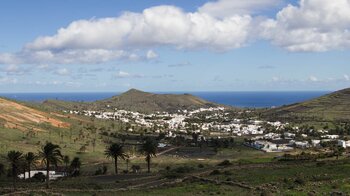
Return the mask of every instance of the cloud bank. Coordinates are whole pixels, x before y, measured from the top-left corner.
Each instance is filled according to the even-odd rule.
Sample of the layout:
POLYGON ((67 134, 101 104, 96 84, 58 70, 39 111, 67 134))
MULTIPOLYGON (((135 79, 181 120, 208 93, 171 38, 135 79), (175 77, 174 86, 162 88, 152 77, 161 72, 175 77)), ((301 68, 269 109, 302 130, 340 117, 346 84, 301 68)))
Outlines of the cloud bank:
POLYGON ((141 13, 137 13, 127 12, 116 18, 107 18, 75 21, 65 28, 59 29, 56 35, 52 36, 40 37, 25 46, 25 49, 31 51, 40 51, 53 50, 58 51, 70 49, 77 50, 85 49, 86 50, 99 49, 108 50, 117 49, 121 50, 125 49, 146 48, 164 45, 173 46, 177 48, 208 48, 221 50, 222 49, 230 49, 242 47, 246 41, 252 18, 247 15, 242 16, 238 15, 223 19, 218 19, 204 13, 185 13, 180 8, 172 6, 157 6, 145 10, 141 13))
POLYGON ((297 6, 289 5, 278 12, 275 19, 270 19, 263 21, 260 25, 260 29, 262 37, 273 42, 277 46, 284 48, 290 51, 320 52, 338 49, 350 49, 350 0, 338 0, 334 1, 328 0, 301 0, 297 6))
POLYGON ((233 0, 220 0, 206 3, 195 12, 185 12, 180 8, 173 6, 158 6, 149 8, 140 13, 126 12, 117 17, 74 21, 66 27, 59 29, 55 35, 39 37, 33 41, 24 45, 21 51, 14 53, 0 53, 0 64, 94 64, 123 59, 132 60, 146 60, 158 58, 155 48, 162 46, 172 47, 181 50, 195 50, 202 49, 214 51, 225 51, 240 48, 248 45, 255 40, 267 40, 277 46, 292 52, 318 52, 350 48, 350 0, 300 0, 299 5, 288 5, 279 11, 274 19, 255 15, 261 11, 280 4, 282 0, 247 0, 243 1, 233 0))

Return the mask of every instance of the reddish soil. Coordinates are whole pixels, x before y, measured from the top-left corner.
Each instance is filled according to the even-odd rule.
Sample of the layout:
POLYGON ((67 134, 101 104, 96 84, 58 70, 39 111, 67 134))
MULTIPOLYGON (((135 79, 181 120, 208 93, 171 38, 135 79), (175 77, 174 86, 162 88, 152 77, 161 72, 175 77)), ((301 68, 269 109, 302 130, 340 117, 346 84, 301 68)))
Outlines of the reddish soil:
POLYGON ((16 128, 21 130, 25 130, 30 127, 34 130, 39 130, 32 127, 27 125, 34 125, 42 123, 48 123, 55 127, 67 128, 71 125, 58 119, 47 113, 28 107, 15 102, 0 98, 0 117, 4 122, 4 126, 10 128, 16 128))

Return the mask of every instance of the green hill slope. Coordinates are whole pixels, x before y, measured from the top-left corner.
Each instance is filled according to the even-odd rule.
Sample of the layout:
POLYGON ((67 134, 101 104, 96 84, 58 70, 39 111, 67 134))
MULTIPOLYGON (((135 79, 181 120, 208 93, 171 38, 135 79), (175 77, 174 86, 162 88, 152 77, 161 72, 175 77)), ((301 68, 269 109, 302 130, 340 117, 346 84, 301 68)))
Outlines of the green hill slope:
POLYGON ((303 102, 285 106, 269 110, 262 115, 266 118, 281 120, 296 121, 300 122, 305 121, 350 121, 350 88, 348 88, 329 94, 322 96, 318 98, 303 102))
POLYGON ((183 110, 185 109, 190 110, 199 108, 204 107, 215 107, 220 105, 218 104, 212 103, 192 95, 188 94, 183 94, 179 95, 175 94, 157 94, 140 91, 135 89, 132 89, 120 95, 111 97, 111 98, 94 102, 87 103, 75 102, 67 102, 63 101, 51 100, 45 101, 43 105, 46 107, 50 107, 54 109, 67 110, 81 109, 98 110, 114 110, 115 108, 120 109, 145 113, 160 112, 174 112, 178 110, 183 110))

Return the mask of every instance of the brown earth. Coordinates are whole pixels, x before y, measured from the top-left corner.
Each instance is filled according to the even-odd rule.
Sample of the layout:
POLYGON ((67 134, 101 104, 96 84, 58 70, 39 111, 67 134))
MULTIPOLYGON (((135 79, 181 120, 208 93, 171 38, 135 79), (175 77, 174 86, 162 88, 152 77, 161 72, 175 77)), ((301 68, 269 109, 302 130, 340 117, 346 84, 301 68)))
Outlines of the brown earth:
POLYGON ((70 126, 70 124, 62 121, 47 113, 37 110, 15 102, 8 100, 0 98, 0 119, 4 122, 2 122, 5 127, 10 128, 14 128, 22 130, 26 130, 31 127, 34 130, 41 130, 34 127, 29 126, 31 125, 35 125, 43 123, 48 123, 55 127, 66 128, 70 126))

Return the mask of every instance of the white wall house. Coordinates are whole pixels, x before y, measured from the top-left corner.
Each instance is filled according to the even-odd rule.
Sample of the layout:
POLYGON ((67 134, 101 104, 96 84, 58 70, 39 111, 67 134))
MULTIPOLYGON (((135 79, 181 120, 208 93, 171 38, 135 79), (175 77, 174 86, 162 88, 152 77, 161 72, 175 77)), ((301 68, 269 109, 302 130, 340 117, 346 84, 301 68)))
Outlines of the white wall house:
POLYGON ((350 147, 350 140, 348 141, 342 140, 338 140, 338 145, 344 148, 346 148, 350 147))
MULTIPOLYGON (((49 171, 49 174, 50 180, 56 180, 57 178, 64 177, 64 173, 58 173, 55 171, 49 171)), ((47 172, 44 170, 34 170, 30 172, 30 175, 32 178, 35 174, 42 173, 46 176, 47 172)), ((17 176, 21 179, 28 178, 29 178, 29 172, 25 172, 23 175, 23 173, 17 176)))

